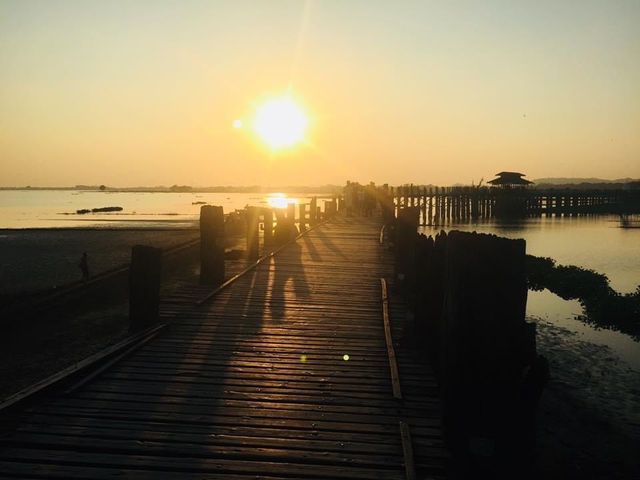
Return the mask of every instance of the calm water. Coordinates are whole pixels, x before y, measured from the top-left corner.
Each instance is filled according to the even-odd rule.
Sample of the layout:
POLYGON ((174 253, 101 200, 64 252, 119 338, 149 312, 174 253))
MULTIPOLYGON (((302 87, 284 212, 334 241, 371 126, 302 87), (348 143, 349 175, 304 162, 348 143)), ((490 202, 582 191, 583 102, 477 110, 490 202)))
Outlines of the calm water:
MULTIPOLYGON (((453 229, 495 234, 504 237, 525 239, 527 253, 538 256, 551 257, 561 264, 578 266, 594 270, 607 275, 613 288, 624 293, 635 291, 640 283, 640 229, 621 229, 616 216, 592 216, 588 217, 533 218, 511 223, 495 222, 454 224, 443 227, 420 227, 424 234, 435 234, 442 228, 448 231, 453 229)), ((627 335, 608 330, 597 329, 574 318, 583 312, 578 301, 566 301, 545 289, 541 292, 529 291, 526 315, 543 319, 577 333, 586 341, 609 346, 621 358, 626 361, 635 369, 640 371, 640 344, 627 335)))
MULTIPOLYGON (((225 213, 250 205, 255 206, 265 206, 270 199, 276 198, 271 194, 249 193, 166 193, 151 192, 139 193, 124 192, 21 190, 19 191, 0 191, 0 228, 68 228, 72 227, 99 228, 156 227, 191 227, 197 222, 201 205, 194 203, 201 202, 223 206, 225 213), (109 213, 75 215, 76 210, 98 208, 112 206, 122 207, 124 211, 109 213)), ((306 194, 292 194, 286 196, 297 202, 308 202, 311 196, 306 194)))

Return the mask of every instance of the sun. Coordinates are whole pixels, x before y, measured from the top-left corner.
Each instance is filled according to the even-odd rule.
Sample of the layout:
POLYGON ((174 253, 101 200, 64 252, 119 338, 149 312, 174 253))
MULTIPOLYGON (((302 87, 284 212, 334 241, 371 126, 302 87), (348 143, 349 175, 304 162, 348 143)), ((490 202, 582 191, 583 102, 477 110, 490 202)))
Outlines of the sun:
POLYGON ((303 139, 308 123, 307 117, 303 111, 294 101, 290 96, 281 96, 283 97, 274 98, 267 100, 257 107, 254 123, 254 129, 260 139, 266 143, 273 149, 287 147, 291 147, 303 139))

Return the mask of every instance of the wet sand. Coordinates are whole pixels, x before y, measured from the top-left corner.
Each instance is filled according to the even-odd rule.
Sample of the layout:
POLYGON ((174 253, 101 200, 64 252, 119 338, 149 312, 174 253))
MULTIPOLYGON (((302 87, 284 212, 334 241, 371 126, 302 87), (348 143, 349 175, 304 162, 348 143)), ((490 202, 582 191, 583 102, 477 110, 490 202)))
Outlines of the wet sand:
POLYGON ((165 249, 198 238, 200 230, 194 229, 46 229, 0 230, 0 295, 12 295, 57 287, 81 280, 81 272, 78 265, 83 252, 88 252, 89 271, 91 276, 126 264, 130 261, 131 247, 137 244, 148 245, 165 249))
POLYGON ((640 478, 640 458, 637 453, 640 442, 640 373, 618 358, 608 347, 582 341, 577 334, 537 318, 538 332, 537 339, 539 352, 547 357, 550 363, 551 379, 542 396, 538 420, 539 456, 537 464, 537 478, 603 479, 614 478, 640 478))

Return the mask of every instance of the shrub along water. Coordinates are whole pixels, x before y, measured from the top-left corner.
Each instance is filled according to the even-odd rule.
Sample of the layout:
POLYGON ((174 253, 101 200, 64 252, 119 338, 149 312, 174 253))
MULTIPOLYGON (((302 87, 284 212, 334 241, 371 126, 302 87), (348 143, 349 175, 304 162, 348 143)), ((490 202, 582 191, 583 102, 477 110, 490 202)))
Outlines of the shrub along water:
POLYGON ((572 266, 556 265, 555 260, 545 257, 538 257, 527 255, 526 262, 528 284, 530 289, 537 290, 547 289, 564 299, 578 299, 584 309, 585 315, 581 315, 577 318, 596 327, 613 329, 630 335, 640 341, 640 285, 634 293, 621 294, 610 287, 607 276, 588 269, 572 266))

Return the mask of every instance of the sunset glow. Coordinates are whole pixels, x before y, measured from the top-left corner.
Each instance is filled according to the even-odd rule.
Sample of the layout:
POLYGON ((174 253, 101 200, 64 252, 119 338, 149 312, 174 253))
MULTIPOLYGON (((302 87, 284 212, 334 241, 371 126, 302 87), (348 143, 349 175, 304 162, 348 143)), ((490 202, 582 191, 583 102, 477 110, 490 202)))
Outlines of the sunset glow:
POLYGON ((254 129, 260 139, 274 149, 285 147, 291 147, 303 139, 308 122, 306 115, 298 105, 288 96, 284 96, 267 100, 257 108, 254 125, 254 129))

